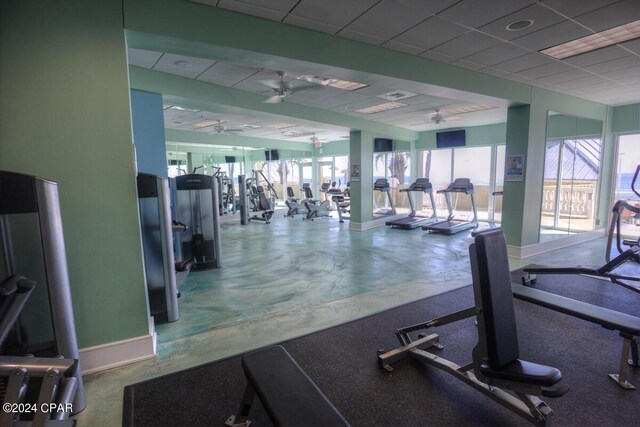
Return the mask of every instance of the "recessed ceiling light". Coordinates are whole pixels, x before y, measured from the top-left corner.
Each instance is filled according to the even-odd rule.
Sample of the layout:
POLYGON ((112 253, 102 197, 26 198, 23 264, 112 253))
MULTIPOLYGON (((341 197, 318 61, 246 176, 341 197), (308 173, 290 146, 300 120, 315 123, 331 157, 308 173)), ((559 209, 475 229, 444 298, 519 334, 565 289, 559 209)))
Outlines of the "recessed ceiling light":
POLYGON ((192 62, 185 60, 176 60, 178 61, 174 61, 174 64, 180 67, 184 67, 187 68, 192 66, 193 65, 192 62))
POLYGON ((353 111, 360 113, 367 114, 371 114, 386 111, 403 107, 408 106, 408 104, 397 102, 388 102, 386 103, 380 104, 364 108, 359 109, 353 111))
POLYGON ((509 31, 519 31, 528 28, 533 25, 534 21, 532 20, 518 20, 507 25, 506 28, 509 31))
POLYGON ((562 59, 591 51, 633 39, 640 38, 640 19, 632 22, 603 31, 583 37, 542 50, 539 52, 557 59, 562 59))

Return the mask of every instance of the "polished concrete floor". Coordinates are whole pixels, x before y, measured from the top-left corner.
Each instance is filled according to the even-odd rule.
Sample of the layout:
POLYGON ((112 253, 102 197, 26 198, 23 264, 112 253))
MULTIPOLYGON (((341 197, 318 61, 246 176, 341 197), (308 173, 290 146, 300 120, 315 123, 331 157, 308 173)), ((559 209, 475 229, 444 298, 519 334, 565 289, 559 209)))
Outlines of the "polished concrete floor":
MULTIPOLYGON (((361 232, 348 231, 348 222, 341 224, 335 219, 308 221, 276 214, 271 224, 251 223, 247 226, 226 222, 222 225, 223 268, 209 271, 193 272, 181 286, 181 320, 158 326, 158 353, 156 358, 86 376, 85 385, 87 409, 76 417, 83 426, 118 426, 121 422, 123 392, 124 386, 332 326, 386 309, 467 285, 471 282, 467 250, 472 240, 468 231, 451 236, 431 234, 421 230, 406 231, 383 227, 361 232)), ((603 238, 523 260, 510 260, 512 269, 528 263, 553 263, 566 265, 603 263, 605 242, 603 238)))

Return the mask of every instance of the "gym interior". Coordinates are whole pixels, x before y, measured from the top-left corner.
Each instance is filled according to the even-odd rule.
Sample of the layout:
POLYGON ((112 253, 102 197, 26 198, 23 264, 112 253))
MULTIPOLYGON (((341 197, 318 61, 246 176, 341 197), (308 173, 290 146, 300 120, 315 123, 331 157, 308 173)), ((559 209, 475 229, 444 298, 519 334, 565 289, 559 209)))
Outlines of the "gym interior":
MULTIPOLYGON (((539 271, 562 281, 587 276, 616 286, 629 307, 607 306, 607 294, 595 293, 583 304, 547 302, 559 314, 553 328, 568 334, 594 324, 611 340, 611 373, 620 365, 619 341, 637 364, 640 186, 640 6, 636 0, 533 0, 479 2, 470 0, 440 1, 362 0, 357 2, 281 0, 272 3, 251 0, 2 1, 0 23, 0 170, 57 183, 56 208, 37 211, 59 222, 35 230, 43 236, 53 227, 65 259, 56 261, 67 280, 63 304, 50 310, 64 313, 64 334, 75 336, 66 359, 80 360, 72 420, 81 425, 146 425, 129 412, 133 392, 124 389, 216 361, 238 360, 241 354, 282 344, 307 369, 288 342, 421 301, 436 301, 443 312, 423 313, 424 321, 458 309, 432 298, 469 293, 493 280, 493 269, 481 263, 483 254, 506 269, 521 272, 526 265, 562 266, 569 271, 539 271), (147 246, 163 242, 159 257, 149 255, 147 246), (165 224, 157 234, 146 236, 147 228, 165 224), (575 269, 576 266, 604 266, 593 270, 575 269), (149 284, 157 277, 160 291, 149 284)), ((15 272, 37 282, 47 274, 60 246, 42 250, 46 273, 30 277, 29 248, 40 240, 19 240, 32 221, 12 221, 18 205, 47 207, 35 190, 38 202, 23 203, 27 197, 12 175, 0 175, 1 280, 15 272)), ((550 396, 501 377, 474 359, 473 387, 485 394, 504 386, 519 401, 497 404, 478 393, 480 418, 473 412, 423 423, 503 424, 524 403, 525 420, 544 425, 548 408, 519 394, 550 396)), ((638 416, 638 391, 619 391, 625 383, 640 383, 637 365, 590 391, 594 400, 581 404, 613 417, 610 424, 627 425, 629 418, 611 415, 614 404, 635 406, 629 417, 638 416)), ((316 382, 326 411, 353 425, 387 423, 375 418, 376 407, 358 410, 374 418, 356 418, 337 392, 313 375, 313 365, 305 381, 316 382)), ((492 342, 488 304, 511 305, 482 299, 485 310, 477 309, 483 292, 475 294, 478 333, 492 342)), ((245 372, 267 410, 266 423, 291 424, 267 404, 259 375, 245 372)), ((461 385, 452 376, 436 375, 434 389, 454 400, 461 385)), ((380 347, 365 348, 376 376, 390 375, 380 347)), ((571 425, 573 417, 555 403, 572 397, 544 398, 561 424, 571 425)), ((518 327, 522 326, 521 299, 540 305, 541 296, 514 292, 518 327)), ((176 395, 189 399, 201 393, 188 383, 176 395)), ((553 367, 559 347, 546 353, 546 360, 532 360, 553 367)), ((370 333, 393 339, 397 324, 370 333)), ((413 373, 430 379, 432 365, 413 373)), ((201 424, 183 413, 181 425, 201 424)), ((241 401, 241 393, 226 414, 233 415, 241 401)), ((521 331, 521 348, 533 347, 521 331)), ((598 345, 582 341, 583 350, 598 345)))

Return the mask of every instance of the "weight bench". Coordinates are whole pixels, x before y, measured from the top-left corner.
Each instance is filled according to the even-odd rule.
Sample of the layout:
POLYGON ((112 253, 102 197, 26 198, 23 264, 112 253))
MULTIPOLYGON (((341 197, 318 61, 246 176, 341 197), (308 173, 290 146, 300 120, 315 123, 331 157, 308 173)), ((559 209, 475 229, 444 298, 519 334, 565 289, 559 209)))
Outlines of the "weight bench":
POLYGON ((554 294, 513 283, 512 288, 514 297, 534 304, 597 324, 607 329, 618 331, 623 340, 619 374, 608 374, 617 384, 626 389, 635 389, 635 387, 627 381, 627 375, 628 365, 636 367, 640 366, 638 358, 638 337, 640 333, 640 318, 634 316, 554 294), (631 359, 628 358, 631 351, 631 359))
POLYGON ((226 420, 225 425, 234 427, 249 426, 250 422, 247 418, 256 394, 259 398, 273 423, 277 426, 295 426, 316 427, 349 426, 349 424, 315 384, 283 347, 279 346, 273 346, 250 353, 242 357, 242 366, 247 379, 247 383, 237 415, 233 415, 226 420))
POLYGON ((388 371, 393 371, 391 364, 410 356, 426 364, 447 372, 532 423, 538 425, 546 425, 550 420, 552 410, 539 396, 559 397, 569 389, 557 385, 562 377, 560 371, 552 367, 530 362, 520 359, 516 323, 505 239, 501 231, 496 229, 477 235, 469 250, 472 272, 475 306, 435 319, 398 329, 395 333, 401 344, 399 348, 386 352, 378 351, 379 365, 388 371), (448 324, 473 317, 477 320, 478 341, 472 352, 472 361, 462 366, 441 357, 435 352, 425 351, 430 347, 441 349, 438 334, 421 334, 413 341, 410 333, 448 324))

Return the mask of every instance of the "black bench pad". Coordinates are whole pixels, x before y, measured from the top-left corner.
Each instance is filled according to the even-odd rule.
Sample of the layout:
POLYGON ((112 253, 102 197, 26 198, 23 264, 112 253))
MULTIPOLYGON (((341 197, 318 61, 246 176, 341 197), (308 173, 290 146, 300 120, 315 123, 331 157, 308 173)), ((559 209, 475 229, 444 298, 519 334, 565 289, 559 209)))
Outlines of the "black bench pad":
POLYGON ((535 385, 546 387, 550 387, 559 382, 562 378, 561 372, 556 368, 516 359, 498 370, 493 369, 488 365, 484 364, 480 366, 480 371, 485 377, 495 379, 535 385))
POLYGON ((621 331, 619 332, 633 336, 640 336, 640 318, 634 316, 565 297, 536 289, 516 284, 512 284, 513 296, 519 299, 598 324, 607 329, 621 331))
POLYGON ((278 426, 316 426, 320 427, 339 426, 349 426, 349 424, 315 384, 283 347, 279 346, 272 346, 243 356, 242 363, 245 374, 272 420, 278 426))

